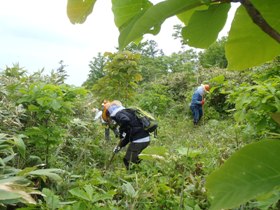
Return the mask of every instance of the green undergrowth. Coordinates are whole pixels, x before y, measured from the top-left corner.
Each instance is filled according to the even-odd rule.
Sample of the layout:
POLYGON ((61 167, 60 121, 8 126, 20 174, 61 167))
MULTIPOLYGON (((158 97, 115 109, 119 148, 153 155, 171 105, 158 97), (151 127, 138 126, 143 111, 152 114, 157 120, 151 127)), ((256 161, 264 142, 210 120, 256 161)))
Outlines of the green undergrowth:
POLYGON ((149 209, 206 209, 210 206, 206 194, 205 183, 205 179, 207 175, 220 165, 237 149, 241 146, 241 141, 238 137, 231 121, 218 121, 214 120, 204 121, 198 126, 194 127, 190 118, 174 119, 160 119, 157 139, 152 136, 151 145, 143 151, 142 160, 141 164, 132 166, 130 170, 126 170, 123 164, 122 159, 125 153, 125 149, 116 155, 109 166, 109 160, 112 154, 112 151, 118 140, 111 135, 111 141, 101 140, 100 144, 107 159, 104 163, 85 171, 85 174, 81 175, 78 182, 75 182, 77 193, 73 196, 79 200, 80 205, 109 206, 109 209, 149 209), (101 195, 100 200, 93 204, 83 199, 80 195, 88 191, 85 186, 92 188, 101 195))

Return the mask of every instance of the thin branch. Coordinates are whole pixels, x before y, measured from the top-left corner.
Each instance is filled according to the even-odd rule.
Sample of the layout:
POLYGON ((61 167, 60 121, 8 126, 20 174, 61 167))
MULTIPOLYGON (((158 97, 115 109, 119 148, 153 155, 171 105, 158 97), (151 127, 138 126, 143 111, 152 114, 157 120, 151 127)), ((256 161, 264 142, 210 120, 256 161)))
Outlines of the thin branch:
POLYGON ((275 29, 271 27, 268 23, 263 17, 261 14, 254 6, 250 1, 251 0, 240 0, 240 2, 245 8, 247 12, 255 24, 259 26, 262 30, 272 38, 278 42, 279 44, 280 42, 280 35, 275 29))
POLYGON ((278 32, 268 24, 268 23, 263 17, 261 14, 254 6, 251 2, 250 0, 213 0, 210 2, 215 3, 215 2, 226 3, 236 3, 240 2, 245 8, 247 12, 255 24, 263 31, 279 43, 280 43, 280 33, 278 32))

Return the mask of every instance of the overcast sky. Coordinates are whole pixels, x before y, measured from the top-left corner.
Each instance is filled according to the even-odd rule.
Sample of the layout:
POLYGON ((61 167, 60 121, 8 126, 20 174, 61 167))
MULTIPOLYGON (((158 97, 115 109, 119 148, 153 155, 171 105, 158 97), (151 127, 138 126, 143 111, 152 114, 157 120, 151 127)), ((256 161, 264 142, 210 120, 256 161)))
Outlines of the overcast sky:
MULTIPOLYGON (((107 51, 114 52, 117 45, 118 31, 114 24, 113 16, 110 0, 100 0, 95 4, 93 12, 88 18, 84 24, 71 25, 66 12, 67 0, 0 0, 0 71, 17 63, 29 72, 34 72, 44 68, 46 73, 59 67, 59 61, 63 59, 69 77, 66 82, 74 85, 79 86, 86 80, 89 73, 89 62, 99 52, 103 53, 107 51)), ((180 23, 175 17, 167 20, 163 25, 160 34, 156 36, 146 36, 146 38, 155 40, 166 55, 180 51, 180 41, 172 39, 173 25, 180 23)), ((226 34, 228 30, 228 25, 223 33, 226 34)))

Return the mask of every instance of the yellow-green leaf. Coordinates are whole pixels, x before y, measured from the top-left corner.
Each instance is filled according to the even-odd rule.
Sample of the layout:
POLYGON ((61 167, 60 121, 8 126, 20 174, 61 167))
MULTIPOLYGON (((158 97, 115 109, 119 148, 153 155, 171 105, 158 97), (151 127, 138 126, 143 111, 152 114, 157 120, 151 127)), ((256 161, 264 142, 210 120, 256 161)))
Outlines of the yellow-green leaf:
POLYGON ((96 0, 68 0, 67 7, 67 13, 68 17, 73 24, 80 23, 78 24, 84 23, 89 14, 91 14, 92 11, 96 0))

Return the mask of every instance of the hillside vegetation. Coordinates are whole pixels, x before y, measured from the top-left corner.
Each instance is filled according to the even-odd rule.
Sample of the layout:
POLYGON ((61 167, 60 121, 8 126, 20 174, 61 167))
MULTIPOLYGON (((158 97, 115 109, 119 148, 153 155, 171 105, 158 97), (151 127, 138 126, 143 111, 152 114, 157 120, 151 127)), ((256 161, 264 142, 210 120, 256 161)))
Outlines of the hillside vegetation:
MULTIPOLYGON (((90 74, 82 87, 76 87, 65 84, 67 75, 65 65, 48 75, 38 72, 31 74, 17 65, 5 69, 0 76, 0 153, 0 201, 2 209, 63 209, 67 210, 86 209, 225 209, 279 209, 280 184, 279 173, 280 90, 279 59, 254 68, 242 71, 228 71, 224 69, 227 61, 215 63, 213 57, 221 55, 220 60, 226 58, 217 50, 205 51, 199 54, 192 50, 175 53, 169 56, 164 55, 153 40, 137 45, 129 45, 123 52, 99 54, 90 62, 90 74), (129 170, 125 169, 122 160, 125 151, 121 151, 110 161, 113 149, 119 140, 110 131, 110 140, 106 140, 104 136, 105 126, 94 120, 93 108, 101 108, 102 99, 121 100, 125 106, 138 106, 153 114, 159 122, 157 139, 153 135, 150 146, 141 155, 143 161, 129 170), (211 87, 204 106, 204 115, 198 127, 193 126, 189 105, 193 92, 202 83, 208 83, 211 87)), ((217 42, 212 48, 224 46, 217 42)))

